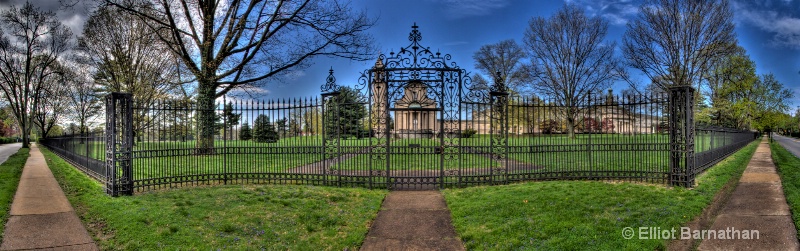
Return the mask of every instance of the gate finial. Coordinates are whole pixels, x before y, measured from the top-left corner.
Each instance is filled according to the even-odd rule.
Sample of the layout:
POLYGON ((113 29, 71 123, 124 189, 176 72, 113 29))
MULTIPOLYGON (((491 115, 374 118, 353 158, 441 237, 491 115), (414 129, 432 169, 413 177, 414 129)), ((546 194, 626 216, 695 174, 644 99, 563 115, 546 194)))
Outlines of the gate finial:
POLYGON ((341 87, 340 86, 336 84, 336 79, 334 76, 334 71, 331 66, 331 68, 329 71, 329 75, 326 79, 326 83, 321 86, 321 90, 323 94, 323 96, 327 94, 329 94, 338 93, 341 87))
POLYGON ((415 22, 413 26, 412 25, 412 30, 409 35, 409 41, 410 41, 415 44, 417 44, 422 39, 421 34, 418 29, 418 27, 415 22))

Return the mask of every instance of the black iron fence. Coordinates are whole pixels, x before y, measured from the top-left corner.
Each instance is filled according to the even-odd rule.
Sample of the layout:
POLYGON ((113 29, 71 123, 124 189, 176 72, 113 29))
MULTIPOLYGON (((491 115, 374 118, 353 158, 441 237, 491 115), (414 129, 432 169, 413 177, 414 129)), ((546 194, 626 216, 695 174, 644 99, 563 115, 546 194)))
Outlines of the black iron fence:
POLYGON ((554 100, 532 97, 499 96, 477 101, 461 101, 456 116, 444 116, 435 103, 425 108, 397 105, 381 110, 365 99, 315 98, 259 101, 223 98, 214 110, 200 110, 190 101, 166 101, 146 107, 130 107, 131 95, 113 94, 107 99, 106 132, 41 139, 41 143, 86 173, 104 183, 112 195, 131 194, 135 191, 189 185, 253 183, 305 184, 400 189, 422 189, 505 183, 530 180, 626 180, 692 186, 696 175, 755 139, 757 135, 752 132, 713 127, 694 128, 690 108, 675 109, 675 96, 692 97, 691 89, 684 88, 671 94, 623 96, 604 94, 588 95, 575 106, 566 106, 554 100), (197 126, 198 113, 214 113, 212 145, 201 145, 197 126))

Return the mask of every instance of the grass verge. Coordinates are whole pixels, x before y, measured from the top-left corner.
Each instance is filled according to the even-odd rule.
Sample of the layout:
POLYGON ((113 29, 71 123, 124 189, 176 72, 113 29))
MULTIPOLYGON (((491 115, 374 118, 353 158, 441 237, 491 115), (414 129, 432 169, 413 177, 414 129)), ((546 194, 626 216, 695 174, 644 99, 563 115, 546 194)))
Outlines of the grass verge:
POLYGON ((770 143, 772 158, 776 165, 779 175, 780 175, 784 193, 788 204, 792 213, 792 217, 795 227, 798 228, 798 238, 800 238, 800 216, 800 159, 799 159, 776 142, 770 143))
POLYGON ((29 148, 21 148, 18 152, 12 155, 4 162, 0 166, 0 243, 2 242, 4 231, 4 227, 10 215, 9 214, 11 204, 19 183, 23 168, 29 155, 29 148))
POLYGON ((50 168, 70 201, 102 250, 151 250, 160 249, 173 250, 182 249, 211 250, 222 249, 248 250, 273 249, 278 250, 339 250, 356 248, 362 244, 368 230, 369 223, 376 215, 386 191, 380 190, 352 189, 287 185, 262 185, 199 187, 158 191, 134 196, 113 198, 106 195, 101 185, 83 174, 46 149, 41 148, 50 168))
POLYGON ((701 214, 704 208, 711 203, 714 197, 727 182, 740 176, 758 145, 757 140, 697 177, 697 186, 692 189, 641 184, 586 181, 561 181, 533 182, 491 187, 477 187, 462 189, 448 189, 443 192, 450 209, 456 230, 467 249, 491 250, 530 249, 567 250, 585 249, 608 250, 642 250, 665 249, 668 241, 657 239, 639 239, 639 227, 650 227, 664 229, 677 229, 701 214), (635 235, 630 239, 623 238, 622 232, 625 227, 633 228, 635 235))

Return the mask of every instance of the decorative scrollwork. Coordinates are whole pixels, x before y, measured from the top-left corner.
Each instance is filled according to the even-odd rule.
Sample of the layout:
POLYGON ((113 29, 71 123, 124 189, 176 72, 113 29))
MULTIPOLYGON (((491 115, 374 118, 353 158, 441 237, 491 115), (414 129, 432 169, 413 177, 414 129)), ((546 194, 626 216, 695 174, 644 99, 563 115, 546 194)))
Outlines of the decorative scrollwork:
POLYGON ((341 85, 340 87, 337 83, 336 85, 336 79, 334 75, 334 70, 331 68, 329 71, 329 75, 326 79, 326 83, 325 84, 321 86, 321 89, 322 93, 329 93, 336 92, 340 91, 341 85))

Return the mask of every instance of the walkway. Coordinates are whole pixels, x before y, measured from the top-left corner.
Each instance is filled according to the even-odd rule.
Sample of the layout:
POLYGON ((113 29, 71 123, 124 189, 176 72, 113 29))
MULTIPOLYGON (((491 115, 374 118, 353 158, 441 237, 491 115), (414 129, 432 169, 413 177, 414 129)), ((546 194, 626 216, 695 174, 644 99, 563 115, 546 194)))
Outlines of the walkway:
POLYGON ((704 239, 697 250, 800 250, 800 244, 798 244, 797 233, 783 191, 780 178, 771 157, 771 153, 767 139, 763 138, 739 181, 738 185, 720 212, 710 230, 723 231, 729 231, 729 237, 735 239, 704 239), (758 239, 744 239, 743 231, 758 230, 758 239), (740 236, 734 235, 739 231, 740 236))
POLYGON ((5 227, 3 242, 0 246, 0 250, 26 250, 37 249, 60 250, 98 250, 92 239, 71 206, 47 165, 42 154, 36 146, 32 146, 29 157, 24 167, 18 189, 15 195, 10 211, 11 215, 5 227))
POLYGON ((464 250, 462 243, 457 237, 455 230, 451 222, 451 214, 440 191, 391 191, 385 199, 379 212, 368 233, 361 250, 464 250))

